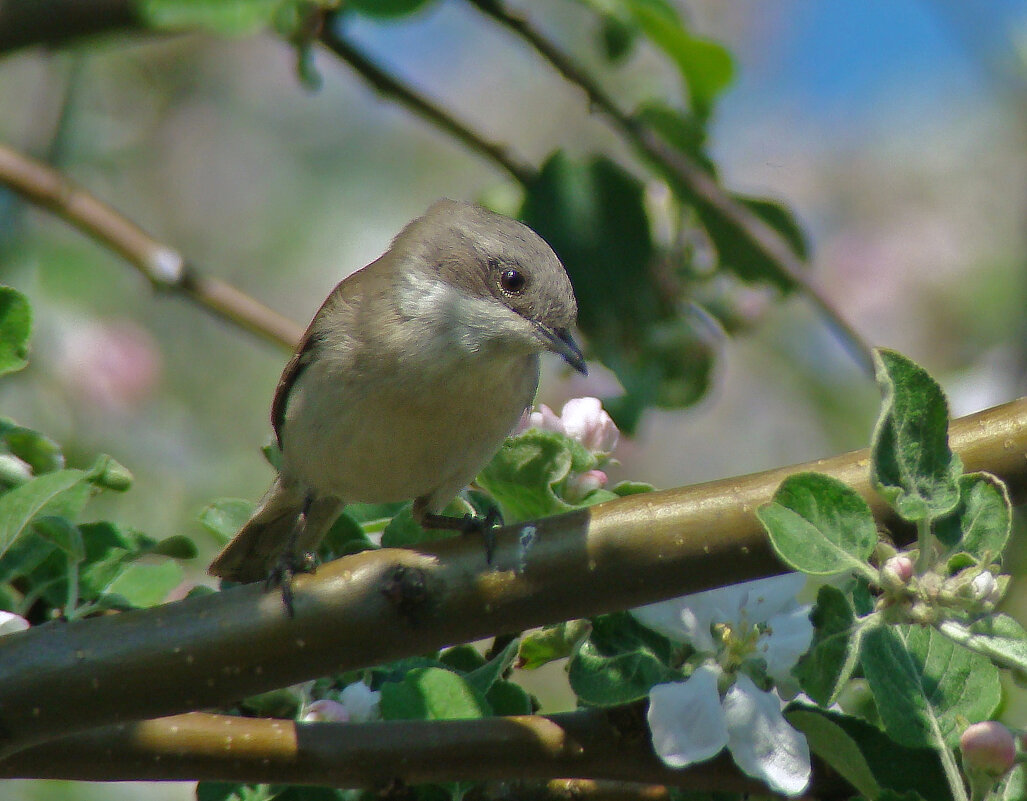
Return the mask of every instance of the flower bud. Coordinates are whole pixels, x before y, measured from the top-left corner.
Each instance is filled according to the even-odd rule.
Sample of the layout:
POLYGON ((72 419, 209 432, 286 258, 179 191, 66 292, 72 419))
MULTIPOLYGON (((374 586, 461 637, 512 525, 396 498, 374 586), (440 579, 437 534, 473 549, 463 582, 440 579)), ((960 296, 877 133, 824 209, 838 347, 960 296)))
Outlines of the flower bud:
POLYGON ((530 414, 528 418, 528 427, 538 429, 544 431, 549 431, 567 435, 567 432, 561 419, 551 408, 544 404, 539 404, 538 409, 530 414))
POLYGON ((325 699, 321 699, 312 702, 306 708, 301 718, 302 722, 349 722, 350 714, 345 705, 336 701, 325 699))
POLYGON ((602 470, 590 470, 584 473, 568 475, 564 487, 564 499, 569 503, 578 503, 592 492, 605 486, 607 482, 607 476, 602 470))
POLYGON ((591 396, 569 400, 562 408, 561 419, 567 435, 579 441, 590 451, 597 454, 608 454, 615 448, 619 437, 619 432, 611 417, 602 407, 599 399, 591 396))
POLYGON ((970 726, 964 731, 960 739, 960 746, 963 756, 964 766, 969 770, 976 770, 995 776, 1001 776, 1011 769, 1015 763, 1016 753, 1014 738, 1008 728, 996 721, 984 721, 970 726))
POLYGON ((996 603, 1000 598, 1000 592, 998 584, 993 574, 989 571, 985 570, 979 574, 972 580, 970 585, 971 591, 971 596, 974 600, 987 603, 996 603))
POLYGON ((908 556, 900 554, 886 560, 881 569, 881 580, 883 585, 892 589, 897 589, 907 586, 912 577, 914 572, 913 562, 908 556))

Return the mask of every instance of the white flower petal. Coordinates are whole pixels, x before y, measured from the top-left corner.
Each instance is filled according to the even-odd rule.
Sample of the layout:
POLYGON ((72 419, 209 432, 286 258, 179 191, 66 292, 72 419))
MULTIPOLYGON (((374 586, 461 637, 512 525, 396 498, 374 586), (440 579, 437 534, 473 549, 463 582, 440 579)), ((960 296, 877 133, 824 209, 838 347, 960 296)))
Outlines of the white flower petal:
POLYGON ((806 577, 800 573, 788 573, 761 579, 728 587, 723 590, 745 591, 747 597, 741 602, 744 607, 746 620, 750 623, 764 623, 777 614, 790 611, 799 605, 795 598, 805 585, 806 577))
POLYGON ((678 768, 709 759, 721 751, 729 741, 717 684, 719 672, 715 667, 701 666, 685 681, 654 686, 650 692, 649 708, 647 717, 655 751, 662 761, 670 767, 678 768))
POLYGON ((561 420, 566 430, 567 435, 577 440, 594 453, 609 453, 615 447, 620 433, 608 413, 602 408, 601 401, 594 397, 583 397, 569 400, 563 406, 561 412, 561 420))
POLYGON ((349 719, 353 722, 366 722, 380 719, 381 715, 379 707, 381 695, 380 691, 372 691, 361 681, 347 686, 340 694, 340 699, 349 714, 349 719))
POLYGON ((550 431, 566 435, 567 432, 562 421, 551 408, 544 404, 540 404, 536 411, 530 413, 529 418, 529 427, 539 429, 545 431, 550 431))
POLYGON ((310 703, 305 709, 300 719, 303 722, 347 722, 351 719, 349 712, 344 704, 328 699, 320 699, 310 703))
POLYGON ((748 677, 740 673, 735 684, 726 693, 723 703, 724 716, 729 738, 728 746, 736 763, 746 774, 763 781, 774 791, 787 795, 797 795, 803 792, 809 784, 811 770, 809 749, 805 737, 789 725, 782 715, 780 699, 774 693, 760 691, 748 677))
POLYGON ((15 614, 5 611, 0 611, 0 635, 10 634, 28 629, 30 625, 27 620, 15 614))
POLYGON ((767 672, 777 685, 794 685, 795 681, 791 675, 791 670, 803 654, 809 649, 814 631, 809 615, 811 607, 803 605, 789 611, 772 616, 767 622, 770 631, 761 638, 758 647, 767 664, 767 672))
POLYGON ((708 616, 700 618, 690 606, 692 600, 697 595, 689 595, 630 610, 631 615, 643 625, 677 642, 687 642, 702 653, 715 653, 716 647, 710 629, 712 621, 708 616))

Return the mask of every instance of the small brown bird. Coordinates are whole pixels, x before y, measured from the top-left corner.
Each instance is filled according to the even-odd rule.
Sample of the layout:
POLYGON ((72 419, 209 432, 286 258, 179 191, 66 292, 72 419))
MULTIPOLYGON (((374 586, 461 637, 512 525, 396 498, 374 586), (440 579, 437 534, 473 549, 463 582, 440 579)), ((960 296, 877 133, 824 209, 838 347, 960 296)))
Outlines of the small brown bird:
POLYGON ((425 528, 481 529, 481 521, 438 514, 488 462, 532 402, 538 385, 540 353, 551 350, 585 374, 585 359, 569 332, 576 319, 576 303, 568 275, 549 245, 523 224, 469 203, 441 200, 403 229, 383 256, 339 283, 315 315, 277 385, 270 416, 282 453, 281 470, 251 518, 210 565, 210 574, 246 583, 270 577, 282 583, 286 605, 291 607, 288 585, 347 502, 381 503, 414 499, 414 518, 425 528))

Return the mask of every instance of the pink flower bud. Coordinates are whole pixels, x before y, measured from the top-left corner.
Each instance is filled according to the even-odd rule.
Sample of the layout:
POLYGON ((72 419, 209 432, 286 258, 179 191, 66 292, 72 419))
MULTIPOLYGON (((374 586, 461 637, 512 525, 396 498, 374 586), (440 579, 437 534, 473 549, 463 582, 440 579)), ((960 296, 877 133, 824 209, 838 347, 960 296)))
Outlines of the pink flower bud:
POLYGON ((314 701, 308 705, 301 719, 304 722, 349 722, 351 716, 345 705, 336 701, 324 699, 314 701))
POLYGON ((590 493, 605 486, 607 482, 607 476, 602 470, 591 470, 583 473, 569 475, 565 482, 564 497, 568 503, 578 503, 590 493))
POLYGON ((907 556, 900 554, 887 559, 881 569, 882 583, 891 588, 899 588, 904 587, 908 584, 914 573, 914 565, 912 560, 907 556))
POLYGON ((1015 763, 1016 752, 1014 738, 1008 728, 996 721, 986 721, 970 725, 963 733, 960 742, 964 765, 968 770, 977 770, 999 777, 1010 770, 1015 763))
POLYGON ((569 400, 562 408, 561 419, 567 435, 577 440, 593 453, 610 453, 616 445, 619 437, 619 432, 611 417, 602 407, 598 398, 585 397, 569 400))
POLYGON ((539 404, 538 409, 530 414, 528 420, 528 427, 564 434, 568 434, 561 419, 551 408, 544 404, 539 404))

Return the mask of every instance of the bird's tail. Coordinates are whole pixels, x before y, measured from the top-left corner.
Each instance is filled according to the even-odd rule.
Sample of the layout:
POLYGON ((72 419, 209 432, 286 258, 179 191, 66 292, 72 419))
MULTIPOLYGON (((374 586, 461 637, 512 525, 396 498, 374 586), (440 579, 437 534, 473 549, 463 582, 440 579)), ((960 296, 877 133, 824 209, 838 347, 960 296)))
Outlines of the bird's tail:
MULTIPOLYGON (((277 477, 255 512, 209 566, 208 573, 234 582, 246 583, 264 580, 275 567, 294 536, 305 496, 298 488, 284 486, 277 477)), ((301 535, 293 545, 294 553, 301 554, 315 549, 344 506, 339 500, 329 497, 319 497, 311 504, 301 535)))

